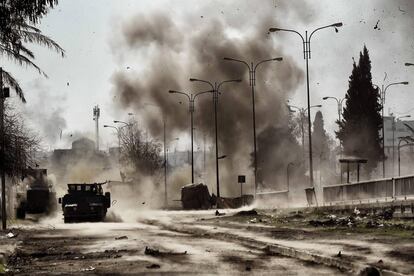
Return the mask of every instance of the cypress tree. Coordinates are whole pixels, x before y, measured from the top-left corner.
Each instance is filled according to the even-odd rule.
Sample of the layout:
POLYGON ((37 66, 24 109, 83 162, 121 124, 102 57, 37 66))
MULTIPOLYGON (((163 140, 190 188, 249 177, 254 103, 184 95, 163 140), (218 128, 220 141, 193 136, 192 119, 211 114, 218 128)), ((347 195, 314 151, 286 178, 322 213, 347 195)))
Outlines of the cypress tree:
POLYGON ((330 153, 329 144, 329 137, 324 128, 324 123, 323 116, 321 111, 318 111, 315 116, 315 118, 313 124, 313 130, 312 137, 313 139, 312 144, 314 156, 320 158, 320 162, 324 163, 324 162, 328 161, 330 153))
POLYGON ((339 126, 339 130, 336 134, 343 146, 344 155, 354 156, 368 159, 368 163, 365 167, 369 173, 376 168, 377 164, 382 158, 382 151, 380 133, 382 126, 381 108, 379 89, 373 87, 372 83, 371 66, 371 62, 367 48, 364 45, 364 49, 360 54, 358 65, 354 61, 352 73, 349 79, 349 87, 345 97, 346 99, 346 105, 343 111, 343 119, 339 122, 337 122, 339 126))

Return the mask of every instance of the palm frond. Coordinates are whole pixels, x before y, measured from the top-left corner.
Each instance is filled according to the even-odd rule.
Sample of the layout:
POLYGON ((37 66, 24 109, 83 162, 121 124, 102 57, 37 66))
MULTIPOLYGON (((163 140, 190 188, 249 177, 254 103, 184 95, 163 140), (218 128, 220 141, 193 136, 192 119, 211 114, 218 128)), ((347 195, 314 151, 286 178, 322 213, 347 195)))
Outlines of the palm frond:
POLYGON ((20 65, 24 65, 29 66, 35 68, 38 72, 46 77, 47 77, 47 74, 43 71, 33 62, 27 57, 19 53, 0 44, 0 54, 6 55, 9 59, 14 61, 18 63, 20 65))
POLYGON ((26 42, 34 43, 38 44, 42 46, 45 46, 49 48, 54 50, 59 53, 64 57, 65 56, 65 52, 63 48, 57 43, 53 40, 47 36, 44 35, 39 32, 25 30, 21 30, 18 32, 20 32, 22 39, 26 42))
POLYGON ((14 89, 16 93, 23 103, 26 103, 26 99, 25 99, 23 91, 16 79, 14 79, 12 75, 8 72, 4 70, 2 70, 2 74, 3 82, 7 84, 14 89))

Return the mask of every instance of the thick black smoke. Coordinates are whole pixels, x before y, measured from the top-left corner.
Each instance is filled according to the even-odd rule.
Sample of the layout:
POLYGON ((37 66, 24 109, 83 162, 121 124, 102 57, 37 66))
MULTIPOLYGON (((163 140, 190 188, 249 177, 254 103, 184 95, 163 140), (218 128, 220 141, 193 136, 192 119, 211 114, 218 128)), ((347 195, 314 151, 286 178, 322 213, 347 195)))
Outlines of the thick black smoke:
MULTIPOLYGON (((188 82, 190 77, 208 80, 212 82, 243 78, 243 83, 230 83, 222 86, 219 102, 219 152, 228 156, 221 164, 222 169, 222 182, 235 187, 237 174, 247 174, 251 176, 251 153, 253 149, 251 92, 248 81, 248 70, 244 65, 224 61, 223 57, 229 57, 254 61, 283 56, 283 62, 271 62, 260 66, 257 72, 256 101, 256 119, 258 134, 271 127, 287 126, 288 114, 286 101, 303 81, 303 71, 290 57, 283 55, 283 49, 276 47, 274 38, 267 31, 269 27, 280 25, 270 9, 264 7, 258 10, 249 2, 237 6, 228 17, 211 12, 211 6, 208 13, 198 10, 174 20, 171 14, 160 12, 153 14, 138 14, 134 17, 126 19, 121 30, 115 30, 120 36, 118 44, 113 46, 113 50, 116 55, 146 57, 140 63, 144 69, 115 72, 113 76, 114 92, 121 108, 134 108, 140 115, 153 135, 162 137, 162 118, 155 108, 143 108, 143 104, 150 102, 159 105, 166 119, 169 133, 189 132, 188 100, 184 97, 167 93, 170 89, 193 93, 211 89, 208 85, 188 82), (241 17, 236 17, 239 9, 241 17)), ((214 132, 212 95, 206 94, 199 97, 196 103, 195 128, 213 138, 214 132)), ((275 155, 267 156, 268 168, 279 166, 278 160, 287 156, 278 156, 278 148, 272 148, 275 155)), ((290 139, 290 133, 271 131, 277 140, 290 139)), ((275 147, 271 139, 263 139, 267 143, 257 145, 262 149, 275 147)), ((286 143, 278 142, 276 147, 284 147, 286 143)), ((290 151, 279 151, 285 155, 290 151)))

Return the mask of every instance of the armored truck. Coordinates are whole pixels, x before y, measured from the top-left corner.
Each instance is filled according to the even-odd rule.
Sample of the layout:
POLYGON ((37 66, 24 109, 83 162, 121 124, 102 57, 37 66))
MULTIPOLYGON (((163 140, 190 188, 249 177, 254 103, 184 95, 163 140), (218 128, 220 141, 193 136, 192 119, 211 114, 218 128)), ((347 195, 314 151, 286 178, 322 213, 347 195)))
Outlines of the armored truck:
POLYGON ((56 202, 56 195, 51 184, 47 178, 47 169, 37 169, 28 168, 23 171, 22 181, 20 187, 21 189, 17 192, 16 196, 18 204, 16 211, 17 218, 25 219, 26 213, 31 214, 36 214, 49 213, 55 210, 57 205, 56 202))
POLYGON ((104 195, 102 185, 106 183, 95 183, 89 184, 85 183, 81 184, 68 184, 68 189, 67 193, 63 198, 59 198, 59 203, 61 204, 65 223, 88 221, 103 221, 106 215, 107 211, 111 204, 110 193, 106 192, 104 195))

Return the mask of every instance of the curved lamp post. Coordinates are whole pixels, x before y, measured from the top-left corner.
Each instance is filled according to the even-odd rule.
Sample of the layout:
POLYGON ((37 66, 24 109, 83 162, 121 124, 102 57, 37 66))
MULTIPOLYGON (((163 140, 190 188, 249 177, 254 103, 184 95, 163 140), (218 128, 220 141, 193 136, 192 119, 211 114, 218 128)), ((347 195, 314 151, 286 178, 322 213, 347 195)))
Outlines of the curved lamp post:
POLYGON ((392 155, 393 165, 393 177, 395 174, 395 135, 396 125, 396 121, 400 121, 398 120, 405 118, 409 118, 412 116, 410 115, 403 115, 405 116, 401 116, 394 118, 396 117, 393 117, 392 132, 392 147, 393 151, 392 155))
POLYGON ((204 80, 193 78, 188 79, 192 82, 202 82, 210 85, 212 89, 212 90, 209 91, 213 93, 214 112, 215 116, 215 134, 216 156, 216 179, 217 197, 220 197, 219 180, 219 166, 218 161, 219 163, 218 148, 218 135, 217 118, 218 98, 220 93, 219 90, 221 86, 222 85, 226 83, 235 82, 239 82, 243 81, 239 79, 232 80, 228 80, 220 82, 221 83, 214 82, 214 86, 211 82, 204 80))
POLYGON ((292 29, 272 28, 269 29, 269 32, 290 32, 295 33, 301 37, 303 44, 303 52, 304 58, 306 62, 306 70, 307 90, 307 94, 308 116, 308 121, 309 143, 309 161, 310 181, 310 185, 313 189, 313 170, 312 147, 311 129, 310 108, 310 99, 309 76, 309 69, 308 60, 311 59, 311 39, 314 33, 320 30, 327 28, 334 28, 337 33, 338 31, 337 27, 341 27, 344 25, 340 22, 318 28, 312 31, 308 38, 308 31, 305 31, 305 37, 297 31, 292 29))
POLYGON ((191 183, 194 183, 194 161, 193 142, 193 123, 194 103, 196 98, 201 95, 207 93, 211 93, 212 91, 211 90, 207 91, 199 92, 195 94, 187 93, 179 91, 171 90, 167 92, 174 94, 179 94, 183 95, 187 97, 189 101, 190 123, 191 141, 191 183))
POLYGON ((404 136, 406 137, 399 137, 398 148, 398 176, 402 175, 401 174, 400 163, 400 149, 403 147, 408 146, 412 146, 414 145, 414 141, 413 137, 409 136, 404 136), (403 142, 407 143, 403 145, 400 144, 403 142))
POLYGON ((281 57, 273 58, 260 61, 255 64, 251 61, 250 65, 245 61, 232 58, 225 57, 224 60, 236 62, 244 64, 248 68, 249 72, 249 86, 251 87, 252 101, 252 105, 253 127, 253 132, 254 154, 254 192, 256 197, 257 185, 257 151, 256 132, 256 128, 255 107, 255 95, 256 75, 256 71, 259 65, 260 65, 266 62, 277 61, 281 61, 284 59, 281 57))
POLYGON ((305 159, 305 147, 304 142, 305 144, 304 131, 304 119, 308 110, 308 109, 313 108, 319 108, 323 106, 321 105, 316 105, 310 106, 310 108, 302 108, 297 106, 291 105, 288 104, 289 110, 290 112, 294 112, 296 111, 292 109, 295 109, 299 111, 301 124, 302 142, 302 152, 305 159))
POLYGON ((407 85, 410 83, 408 82, 393 82, 395 83, 391 83, 386 86, 382 85, 381 87, 375 84, 373 84, 373 86, 380 90, 381 107, 382 111, 382 124, 383 122, 382 129, 382 143, 383 153, 382 160, 383 174, 383 178, 385 178, 385 136, 384 117, 384 110, 386 94, 387 89, 392 86, 399 85, 407 85))

